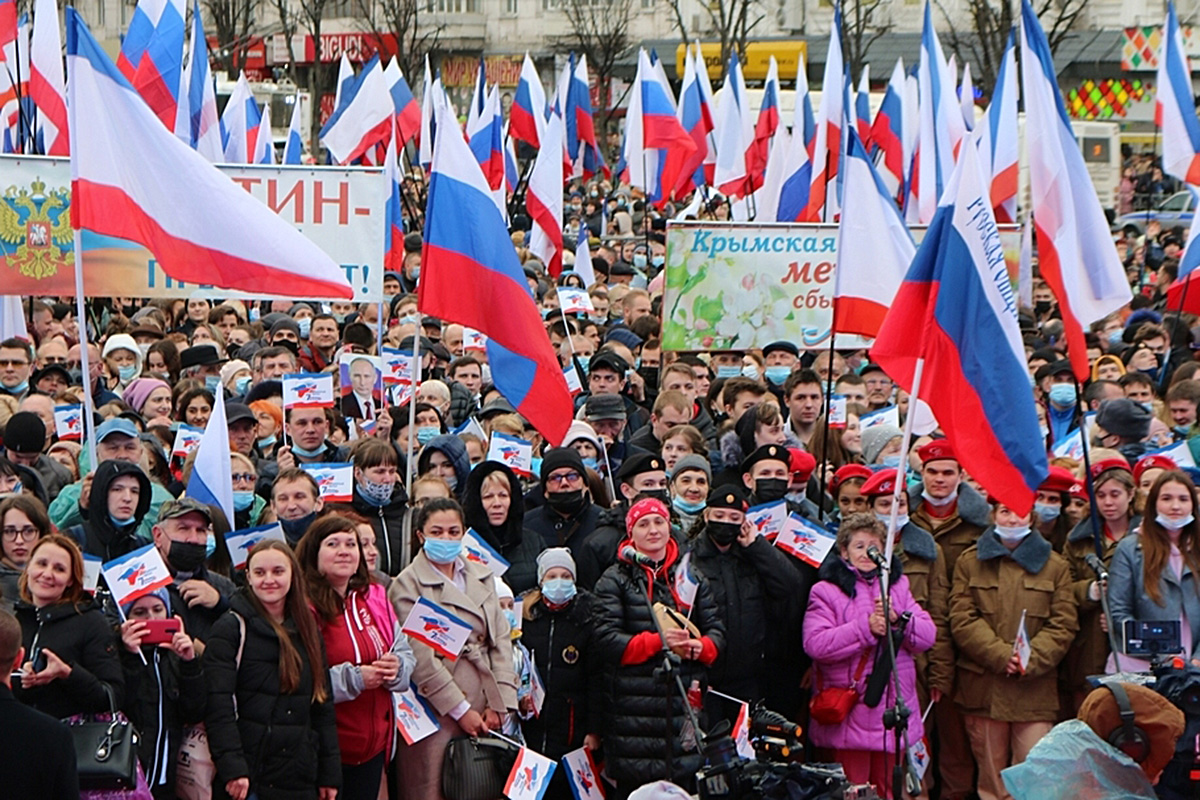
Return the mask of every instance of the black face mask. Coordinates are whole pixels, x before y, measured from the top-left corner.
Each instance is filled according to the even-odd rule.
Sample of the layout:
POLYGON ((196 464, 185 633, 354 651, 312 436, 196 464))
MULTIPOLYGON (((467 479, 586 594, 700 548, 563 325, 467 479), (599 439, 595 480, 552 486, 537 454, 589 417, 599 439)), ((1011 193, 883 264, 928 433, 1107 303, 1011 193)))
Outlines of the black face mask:
POLYGON ((637 369, 638 375, 642 377, 645 382, 647 388, 651 390, 656 390, 658 386, 660 368, 657 366, 642 366, 637 369))
POLYGON ((280 519, 279 521, 288 543, 295 546, 316 518, 317 515, 315 511, 298 519, 290 520, 286 520, 280 519))
POLYGON ((546 492, 546 504, 553 510, 566 516, 574 516, 582 510, 587 502, 587 498, 583 489, 564 492, 546 492))
POLYGON ((719 546, 724 547, 731 545, 737 538, 740 534, 742 526, 739 524, 728 522, 705 522, 705 528, 712 541, 719 546))
POLYGON ((171 541, 168 553, 168 562, 178 572, 193 573, 204 563, 206 556, 206 544, 187 543, 178 541, 171 541))
POLYGON ((280 340, 272 343, 272 346, 280 346, 285 348, 290 351, 294 355, 298 355, 299 351, 299 344, 290 340, 280 340))
POLYGON ((1035 313, 1040 316, 1045 314, 1051 310, 1051 301, 1039 301, 1034 304, 1035 313))
POLYGON ((754 492, 756 500, 766 503, 771 503, 783 499, 786 495, 788 487, 788 481, 783 479, 773 478, 764 478, 755 480, 754 492))

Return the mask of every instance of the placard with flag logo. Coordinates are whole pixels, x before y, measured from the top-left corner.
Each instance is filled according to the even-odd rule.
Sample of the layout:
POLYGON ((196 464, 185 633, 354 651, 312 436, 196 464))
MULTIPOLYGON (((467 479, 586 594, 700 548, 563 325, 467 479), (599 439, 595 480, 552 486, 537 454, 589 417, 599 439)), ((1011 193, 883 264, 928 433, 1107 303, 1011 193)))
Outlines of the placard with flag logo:
POLYGON ((489 442, 489 447, 486 460, 498 462, 507 466, 522 477, 532 477, 532 443, 526 440, 497 431, 492 432, 489 442))
POLYGON ((407 690, 392 693, 397 727, 401 735, 408 745, 412 745, 436 732, 440 729, 436 714, 424 698, 419 695, 412 685, 407 690))
POLYGON ((819 568, 836 541, 833 533, 807 520, 795 513, 790 513, 775 541, 775 546, 814 567, 819 568))
POLYGON ((563 286, 558 288, 558 296, 561 312, 566 314, 579 313, 595 313, 595 309, 590 297, 585 289, 575 287, 563 286))
POLYGON ((563 371, 569 392, 573 397, 579 394, 583 391, 583 387, 581 379, 573 361, 563 371))
POLYGON ((423 597, 419 597, 408 614, 402 627, 405 633, 451 660, 456 660, 472 630, 469 624, 435 603, 423 597))
POLYGON ((1031 655, 1031 645, 1026 627, 1026 622, 1027 610, 1023 609, 1014 642, 1013 651, 1018 657, 1022 675, 1026 671, 1031 655))
POLYGON ((734 741, 739 756, 756 761, 755 751, 749 739, 750 722, 749 717, 749 704, 743 702, 733 725, 731 733, 731 737, 734 741))
POLYGON ((102 574, 116 604, 121 606, 157 589, 165 587, 172 583, 172 576, 155 545, 149 544, 102 565, 102 574))
POLYGON ((384 347, 382 351, 383 382, 387 385, 407 385, 411 387, 414 383, 414 364, 412 350, 400 350, 392 348, 384 347))
POLYGON ((464 327, 464 333, 463 344, 464 352, 469 352, 473 351, 482 352, 486 351, 488 338, 485 334, 480 331, 470 328, 464 327))
POLYGON ((556 767, 556 763, 550 759, 525 747, 522 747, 512 768, 503 791, 508 800, 541 800, 549 785, 551 777, 556 767))
POLYGON ((262 541, 271 539, 286 542, 282 528, 279 522, 233 531, 226 535, 226 541, 234 568, 240 570, 245 568, 250 550, 262 541))
POLYGON ((334 463, 320 463, 302 464, 300 468, 309 473, 317 483, 321 499, 327 502, 350 502, 353 498, 353 464, 349 462, 338 462, 334 463))
POLYGON ((194 450, 198 447, 205 430, 188 425, 181 424, 177 430, 172 449, 173 457, 184 459, 194 450))
POLYGON ((882 425, 890 425, 896 427, 900 427, 899 411, 897 406, 891 405, 863 415, 860 419, 860 428, 864 430, 882 425))
POLYGON ((464 558, 468 561, 478 563, 488 568, 497 577, 501 576, 510 568, 510 563, 506 560, 472 528, 468 528, 463 539, 464 558))
POLYGON ((699 584, 691 572, 690 567, 691 551, 683 555, 676 569, 673 584, 674 592, 678 601, 684 608, 685 612, 690 610, 694 603, 699 584))
POLYGON ((604 800, 605 795, 604 788, 590 751, 585 747, 581 747, 576 750, 569 752, 562 757, 561 761, 565 769, 568 782, 575 800, 604 800))
POLYGON ((54 416, 56 433, 59 440, 80 441, 83 436, 83 417, 81 404, 74 404, 70 405, 58 405, 54 407, 54 416))
POLYGON ((847 406, 848 398, 844 395, 833 394, 830 399, 830 406, 828 423, 830 428, 845 428, 847 424, 847 406))
POLYGON ((760 504, 749 508, 746 513, 746 517, 753 526, 757 534, 761 536, 766 536, 769 540, 773 540, 783 528, 788 516, 787 500, 780 500, 772 503, 760 504))
POLYGON ((318 408, 333 407, 335 403, 335 395, 333 383, 333 375, 328 373, 291 373, 283 376, 283 399, 284 409, 303 408, 318 408))

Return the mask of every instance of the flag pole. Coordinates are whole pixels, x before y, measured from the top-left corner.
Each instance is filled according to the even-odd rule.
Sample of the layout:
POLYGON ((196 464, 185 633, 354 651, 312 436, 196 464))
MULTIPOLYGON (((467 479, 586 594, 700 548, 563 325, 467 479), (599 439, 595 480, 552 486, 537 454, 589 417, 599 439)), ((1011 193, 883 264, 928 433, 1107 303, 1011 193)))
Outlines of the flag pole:
POLYGON ((1173 319, 1169 338, 1167 342, 1167 352, 1164 357, 1158 380, 1159 390, 1161 391, 1165 389, 1170 376, 1168 371, 1171 363, 1172 342, 1177 331, 1186 301, 1186 297, 1190 282, 1185 276, 1181 293, 1179 305, 1173 319))
MULTIPOLYGON (((905 491, 908 453, 911 444, 916 410, 925 360, 923 356, 916 360, 914 367, 912 388, 909 399, 909 405, 902 436, 901 461, 898 467, 893 492, 893 500, 889 517, 885 553, 885 561, 889 566, 893 557, 898 516, 898 509, 901 492, 905 491)), ((887 570, 881 571, 882 580, 887 581, 887 570)))
POLYGON ((1080 437, 1084 470, 1084 477, 1089 503, 1089 514, 1093 529, 1093 541, 1095 553, 1102 560, 1104 555, 1103 530, 1096 503, 1094 480, 1091 471, 1090 451, 1084 397, 1077 377, 1073 375, 1076 392, 1076 407, 1075 412, 1078 416, 1080 437))
MULTIPOLYGON (((818 508, 820 516, 825 520, 826 516, 825 506, 827 469, 828 463, 827 455, 829 448, 830 418, 834 380, 833 367, 836 354, 835 346, 836 340, 836 316, 837 304, 835 299, 831 316, 829 356, 828 370, 825 385, 824 421, 823 426, 822 451, 819 455, 821 459, 818 493, 818 508)), ((831 501, 830 513, 834 505, 831 501)))
POLYGON ((409 401, 409 418, 408 423, 409 433, 406 454, 406 494, 411 500, 413 479, 414 455, 413 442, 415 434, 415 408, 417 401, 417 391, 420 375, 420 364, 419 359, 421 330, 420 323, 421 313, 418 308, 418 326, 413 335, 412 361, 410 367, 410 374, 412 383, 409 401))
MULTIPOLYGON (((94 472, 98 465, 97 461, 94 420, 92 416, 94 407, 90 369, 89 346, 87 338, 87 321, 85 310, 81 229, 75 228, 73 238, 75 269, 75 287, 78 323, 80 336, 80 362, 83 379, 84 399, 83 421, 85 438, 87 442, 90 462, 90 472, 94 472)), ((70 124, 74 127, 74 113, 70 124)))

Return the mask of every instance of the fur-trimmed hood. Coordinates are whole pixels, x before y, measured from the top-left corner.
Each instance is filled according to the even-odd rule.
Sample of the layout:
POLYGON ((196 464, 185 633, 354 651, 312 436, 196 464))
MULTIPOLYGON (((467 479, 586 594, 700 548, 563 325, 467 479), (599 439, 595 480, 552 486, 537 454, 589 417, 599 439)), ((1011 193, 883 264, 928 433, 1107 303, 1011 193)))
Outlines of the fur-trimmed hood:
MULTIPOLYGON (((988 503, 980 493, 964 481, 959 485, 958 498, 958 512, 960 517, 967 522, 985 528, 989 526, 990 509, 988 503)), ((922 494, 923 490, 923 483, 919 483, 909 489, 909 508, 914 509, 923 502, 922 494)))
MULTIPOLYGON (((818 576, 820 580, 828 581, 836 586, 846 595, 852 599, 856 596, 858 583, 864 584, 873 583, 874 579, 868 580, 838 555, 834 554, 824 560, 819 570, 818 576)), ((895 585, 902 575, 902 565, 898 556, 893 555, 890 582, 895 585)))

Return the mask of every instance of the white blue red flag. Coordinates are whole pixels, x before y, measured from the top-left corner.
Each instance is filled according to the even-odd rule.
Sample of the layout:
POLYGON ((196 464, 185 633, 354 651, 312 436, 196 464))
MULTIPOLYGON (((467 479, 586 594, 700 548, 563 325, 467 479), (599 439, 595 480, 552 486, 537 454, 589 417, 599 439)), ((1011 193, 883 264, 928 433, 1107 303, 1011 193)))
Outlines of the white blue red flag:
MULTIPOLYGON (((586 290, 576 287, 563 286, 558 288, 558 296, 561 311, 566 314, 583 313, 595 313, 595 308, 586 290)), ((581 226, 581 238, 584 247, 586 247, 586 236, 582 234, 582 230, 587 226, 581 226)))
POLYGON ((193 4, 191 54, 183 75, 182 90, 186 91, 186 99, 180 98, 175 127, 176 135, 187 143, 212 163, 224 162, 224 141, 216 103, 215 86, 208 58, 208 52, 199 0, 193 4))
POLYGON ((681 174, 696 146, 676 117, 676 107, 668 85, 662 82, 645 51, 639 52, 639 67, 631 92, 623 157, 629 171, 629 183, 645 189, 649 202, 660 204, 668 200, 673 189, 678 186, 681 174))
POLYGON ((731 737, 734 741, 738 755, 747 759, 756 760, 755 752, 749 738, 750 724, 749 703, 742 702, 731 731, 731 737))
POLYGON ((464 556, 467 561, 477 563, 488 568, 497 577, 501 577, 511 566, 507 560, 481 536, 469 528, 464 535, 463 544, 464 556))
POLYGON ((333 375, 329 373, 292 373, 283 376, 283 404, 285 410, 296 408, 316 408, 333 407, 335 403, 333 383, 333 375))
MULTIPOLYGON (((487 352, 493 378, 502 395, 550 441, 561 441, 572 418, 572 403, 557 356, 544 333, 543 322, 515 253, 511 248, 498 248, 495 243, 508 239, 507 225, 495 205, 488 185, 462 136, 438 136, 428 194, 419 299, 421 311, 477 329, 488 337, 487 352), (463 219, 471 219, 472 225, 460 224, 463 219)), ((443 110, 445 125, 457 125, 447 108, 443 110)))
POLYGON ((436 603, 423 597, 418 597, 406 618, 402 628, 403 632, 434 650, 452 661, 457 659, 472 630, 470 625, 436 603))
MULTIPOLYGON (((840 2, 835 2, 833 23, 831 29, 813 145, 811 149, 811 182, 806 208, 800 217, 790 221, 819 222, 834 221, 839 210, 836 188, 840 155, 843 150, 843 130, 848 121, 846 103, 848 83, 841 45, 842 13, 840 2)), ((784 205, 781 200, 781 214, 784 205)))
POLYGON ((990 195, 998 224, 1012 223, 1016 221, 1016 202, 1018 187, 1019 136, 1018 129, 1017 72, 1015 58, 1015 31, 1010 37, 1002 58, 995 88, 981 125, 975 130, 981 159, 990 178, 990 195))
POLYGON ((1017 301, 990 203, 990 198, 975 147, 963 148, 942 201, 871 350, 871 357, 902 387, 925 400, 953 445, 962 467, 993 496, 1018 513, 1028 513, 1036 490, 1049 471, 1031 396, 1019 403, 1011 388, 1028 380, 1025 352, 1016 317, 1017 301), (921 387, 936 387, 935 391, 922 391, 912 383, 919 359, 925 359, 921 387))
POLYGON ((712 132, 714 125, 711 110, 704 95, 692 48, 689 44, 686 49, 684 70, 677 111, 680 124, 696 147, 682 167, 679 184, 676 188, 676 196, 682 197, 694 188, 709 183, 703 171, 703 165, 712 148, 712 132))
POLYGON ((56 433, 59 440, 80 441, 83 436, 83 422, 82 405, 78 404, 71 405, 58 405, 54 407, 56 433))
POLYGON ((324 251, 160 125, 151 124, 153 114, 104 53, 74 9, 66 9, 71 128, 72 226, 136 242, 150 249, 165 274, 179 281, 266 294, 349 298, 353 293, 343 270, 324 251))
POLYGON ((301 108, 301 98, 298 92, 294 97, 287 138, 285 143, 282 161, 283 165, 298 165, 302 164, 303 148, 303 138, 301 108))
MULTIPOLYGON (((1180 257, 1178 269, 1178 280, 1182 281, 1190 275, 1200 263, 1200 214, 1194 214, 1190 226, 1185 248, 1180 257)), ((1200 206, 1200 191, 1194 186, 1187 187, 1196 199, 1196 203, 1200 206)))
POLYGON ((155 544, 149 544, 102 565, 102 573, 115 602, 118 606, 122 606, 144 595, 171 584, 173 579, 155 544))
POLYGON ((871 127, 871 141, 877 152, 882 154, 879 159, 879 174, 894 198, 901 199, 905 176, 904 119, 905 71, 902 58, 898 59, 871 127))
POLYGON ((1022 70, 1029 176, 1040 274, 1055 294, 1064 325, 1068 356, 1079 381, 1091 375, 1083 330, 1128 303, 1132 297, 1126 273, 1116 252, 1109 227, 1067 115, 1050 49, 1032 5, 1022 0, 1022 70))
POLYGON ((276 521, 268 524, 232 531, 224 536, 229 551, 232 564, 235 569, 244 569, 251 549, 264 540, 274 540, 287 542, 280 523, 276 521))
POLYGON ((676 599, 685 612, 689 611, 694 604, 699 585, 698 581, 693 574, 690 568, 691 552, 689 551, 682 556, 676 569, 673 581, 673 589, 676 599))
MULTIPOLYGON (((587 225, 580 223, 575 250, 575 260, 572 270, 583 280, 584 286, 590 287, 597 282, 589 244, 590 231, 587 225)), ((562 303, 561 289, 570 287, 559 287, 560 306, 562 303)), ((588 304, 591 305, 590 297, 584 292, 588 304)), ((594 313, 594 305, 590 310, 594 313)))
POLYGON ((404 265, 404 228, 402 188, 402 176, 399 163, 399 137, 397 127, 393 121, 384 161, 384 171, 388 194, 385 204, 385 221, 384 264, 385 270, 400 272, 404 265))
POLYGON ((780 91, 777 61, 772 54, 769 61, 768 72, 764 84, 762 101, 760 105, 758 117, 754 127, 750 153, 746 156, 747 168, 753 190, 762 186, 770 152, 771 142, 780 126, 780 91))
POLYGON ((483 352, 487 350, 488 340, 487 335, 480 331, 468 327, 464 327, 464 335, 463 344, 464 352, 483 352))
POLYGON ((234 513, 229 435, 223 391, 217 391, 210 419, 200 440, 186 489, 187 496, 199 501, 222 509, 231 528, 234 523, 234 513))
POLYGON ((604 788, 590 750, 585 747, 581 747, 564 755, 561 760, 570 787, 575 800, 604 800, 605 796, 604 788))
POLYGON ((507 466, 519 475, 526 478, 532 477, 532 442, 498 431, 493 431, 489 441, 489 448, 485 460, 501 463, 507 466))
POLYGON ((398 64, 394 56, 383 73, 392 99, 401 148, 419 134, 421 118, 421 108, 398 64))
POLYGON ((132 78, 132 84, 169 131, 174 129, 180 90, 185 36, 185 16, 186 10, 183 0, 166 0, 162 7, 156 24, 132 78))
POLYGON ((415 688, 411 686, 402 692, 393 692, 394 708, 398 729, 405 741, 410 746, 435 733, 440 729, 436 713, 423 697, 418 694, 415 688))
POLYGON ((419 362, 413 359, 413 351, 405 351, 384 347, 382 351, 382 369, 383 381, 391 393, 395 405, 404 405, 411 396, 415 385, 419 383, 419 362), (414 365, 417 366, 414 374, 414 365))
POLYGON ((510 111, 509 132, 514 140, 525 142, 534 147, 539 147, 546 118, 546 103, 545 90, 531 58, 526 51, 521 71, 518 86, 510 111))
POLYGON ((1178 19, 1174 2, 1169 0, 1162 35, 1162 45, 1159 53, 1156 86, 1156 124, 1162 128, 1162 164, 1165 172, 1187 183, 1200 185, 1200 120, 1196 113, 1191 69, 1182 32, 1178 19))
POLYGON ((273 164, 277 161, 270 112, 270 103, 264 103, 254 150, 251 159, 251 163, 258 164, 273 164))
POLYGON ((45 155, 60 156, 69 154, 68 119, 62 57, 62 46, 56 0, 35 0, 35 20, 31 40, 29 91, 37 110, 38 133, 41 143, 38 151, 45 155))
POLYGON ((746 517, 754 529, 757 535, 766 537, 770 540, 774 539, 782 529, 788 517, 787 502, 782 500, 771 503, 765 503, 750 507, 746 513, 746 517))
POLYGON ((834 290, 835 321, 838 331, 874 337, 897 293, 916 251, 911 235, 887 187, 855 131, 849 131, 848 150, 843 166, 843 203, 838 230, 838 248, 834 290))
POLYGON ((172 448, 172 457, 183 459, 197 448, 204 433, 204 429, 184 424, 180 424, 177 429, 172 448))
POLYGON ((394 105, 384 77, 379 55, 377 53, 363 68, 357 79, 350 86, 343 88, 342 107, 333 113, 320 132, 320 141, 326 147, 335 163, 348 164, 378 145, 384 143, 391 133, 394 114, 394 105))
POLYGON ((227 102, 221 117, 221 128, 224 139, 224 156, 227 163, 254 163, 253 158, 258 148, 258 133, 262 118, 261 111, 251 91, 244 72, 241 72, 227 102))
POLYGON ((550 759, 527 748, 522 746, 508 777, 503 793, 510 800, 541 800, 549 786, 552 775, 556 767, 556 763, 550 759))
POLYGON ((316 481, 319 491, 319 497, 327 503, 334 502, 351 502, 353 498, 354 479, 353 474, 353 464, 349 462, 332 462, 328 463, 309 463, 301 464, 301 468, 308 473, 316 481))
POLYGON ((797 514, 791 512, 775 540, 775 546, 815 568, 819 568, 836 542, 834 534, 820 526, 813 524, 797 514))
POLYGON ((918 75, 920 100, 919 153, 919 175, 915 181, 917 185, 919 218, 922 223, 928 223, 936 211, 940 197, 952 171, 959 148, 966 132, 960 105, 955 94, 956 78, 949 69, 932 21, 932 3, 927 0, 925 6, 918 75))

